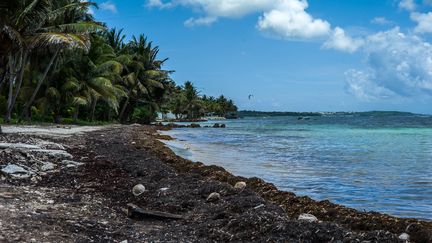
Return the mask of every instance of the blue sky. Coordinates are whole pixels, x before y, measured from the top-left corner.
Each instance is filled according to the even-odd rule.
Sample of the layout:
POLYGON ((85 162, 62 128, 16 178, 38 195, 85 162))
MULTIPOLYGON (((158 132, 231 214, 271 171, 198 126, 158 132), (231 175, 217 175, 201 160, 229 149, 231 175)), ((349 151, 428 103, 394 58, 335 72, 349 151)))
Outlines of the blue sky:
POLYGON ((143 33, 161 47, 160 58, 170 58, 165 68, 176 71, 172 78, 180 85, 187 80, 193 81, 202 93, 216 96, 223 94, 233 99, 241 109, 249 109, 269 111, 341 111, 396 110, 424 113, 432 113, 432 39, 432 1, 424 0, 260 0, 133 0, 126 1, 113 0, 98 0, 99 8, 93 10, 97 19, 106 23, 111 27, 123 28, 128 37, 143 33), (249 94, 253 95, 252 99, 248 99, 249 94))

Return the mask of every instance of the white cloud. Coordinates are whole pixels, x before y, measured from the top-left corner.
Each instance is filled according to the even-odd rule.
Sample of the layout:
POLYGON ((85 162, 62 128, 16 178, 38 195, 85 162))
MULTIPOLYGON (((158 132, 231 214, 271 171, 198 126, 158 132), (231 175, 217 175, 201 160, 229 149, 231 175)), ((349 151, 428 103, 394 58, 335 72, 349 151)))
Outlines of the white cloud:
POLYGON ((414 31, 418 33, 432 33, 432 12, 426 13, 421 13, 415 12, 410 14, 412 15, 410 16, 413 21, 417 22, 417 26, 415 27, 414 31))
POLYGON ((385 18, 386 17, 375 17, 375 18, 371 20, 372 25, 373 24, 384 25, 390 25, 394 24, 394 22, 385 18))
POLYGON ((345 73, 346 78, 346 84, 345 88, 347 92, 354 95, 361 100, 370 101, 389 98, 396 95, 391 91, 382 86, 380 86, 374 82, 373 71, 366 72, 362 71, 354 70, 350 70, 345 73))
POLYGON ((217 17, 213 17, 207 16, 209 17, 195 18, 191 18, 185 21, 184 23, 187 27, 191 27, 199 25, 210 25, 218 20, 218 18, 217 17))
POLYGON ((399 28, 395 28, 388 31, 378 33, 368 37, 363 48, 367 57, 367 61, 368 69, 363 71, 353 70, 347 72, 347 78, 346 83, 348 91, 363 99, 401 97, 415 98, 432 95, 432 45, 429 43, 414 35, 406 35, 400 32, 399 28))
POLYGON ((160 0, 147 0, 147 2, 146 6, 149 7, 167 8, 173 7, 173 4, 171 3, 165 3, 160 0))
POLYGON ((399 8, 402 9, 410 11, 414 11, 416 9, 416 5, 414 1, 415 0, 401 0, 399 3, 399 8))
POLYGON ((258 21, 257 28, 262 31, 269 32, 287 38, 312 38, 326 36, 331 32, 331 26, 326 20, 316 19, 306 12, 308 5, 307 0, 217 0, 173 0, 164 2, 161 0, 147 0, 147 6, 163 8, 178 6, 190 7, 205 15, 197 18, 191 18, 184 22, 186 26, 204 25, 209 25, 221 18, 237 18, 256 13, 262 14, 258 21))
POLYGON ((326 21, 319 19, 315 19, 304 10, 308 7, 307 1, 291 0, 283 0, 275 8, 263 14, 260 18, 257 26, 259 30, 273 33, 286 38, 311 38, 327 36, 331 30, 330 24, 326 21))
POLYGON ((115 4, 114 5, 111 1, 108 1, 104 2, 100 4, 100 8, 103 10, 109 11, 113 13, 117 13, 117 8, 115 4))
POLYGON ((334 49, 347 52, 352 53, 358 50, 364 44, 364 40, 360 39, 356 39, 346 35, 345 31, 341 28, 340 27, 336 27, 332 33, 329 39, 324 43, 323 47, 329 49, 334 49))

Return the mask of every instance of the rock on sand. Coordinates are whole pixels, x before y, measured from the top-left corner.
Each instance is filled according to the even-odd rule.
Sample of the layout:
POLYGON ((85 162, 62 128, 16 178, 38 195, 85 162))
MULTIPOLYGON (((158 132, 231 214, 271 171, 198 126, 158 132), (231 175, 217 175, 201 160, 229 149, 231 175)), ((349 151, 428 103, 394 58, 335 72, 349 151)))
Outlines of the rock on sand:
POLYGON ((145 192, 145 188, 142 184, 138 184, 133 187, 132 192, 134 196, 138 196, 144 193, 145 192))
POLYGON ((310 214, 301 214, 298 218, 298 220, 310 222, 317 222, 318 220, 314 215, 310 214))

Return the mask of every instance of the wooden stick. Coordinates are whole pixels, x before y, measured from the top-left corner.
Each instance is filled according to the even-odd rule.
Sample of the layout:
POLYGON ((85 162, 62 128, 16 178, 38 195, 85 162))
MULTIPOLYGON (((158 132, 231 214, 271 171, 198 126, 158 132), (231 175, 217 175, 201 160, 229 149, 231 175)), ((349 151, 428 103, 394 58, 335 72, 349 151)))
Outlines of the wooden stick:
POLYGON ((130 204, 127 204, 128 208, 128 217, 130 218, 143 219, 148 218, 167 219, 183 219, 183 216, 181 215, 172 214, 158 211, 149 210, 145 210, 132 203, 128 203, 130 204))

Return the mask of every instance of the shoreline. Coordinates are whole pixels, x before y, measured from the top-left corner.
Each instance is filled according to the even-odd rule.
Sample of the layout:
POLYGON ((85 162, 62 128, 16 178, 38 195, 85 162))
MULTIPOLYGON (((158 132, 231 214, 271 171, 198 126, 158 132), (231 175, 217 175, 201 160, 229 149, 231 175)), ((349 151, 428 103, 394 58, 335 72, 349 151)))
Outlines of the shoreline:
MULTIPOLYGON (((404 205, 411 208, 406 209, 407 213, 401 208, 393 207, 371 197, 369 201, 365 201, 354 205, 350 204, 350 197, 357 198, 359 193, 354 194, 348 193, 343 190, 337 190, 338 193, 325 191, 321 194, 317 193, 310 193, 311 190, 296 190, 302 183, 292 184, 290 179, 282 180, 279 171, 292 171, 288 163, 284 164, 285 168, 277 164, 268 163, 261 158, 257 159, 252 156, 248 156, 244 151, 244 147, 249 147, 253 145, 253 150, 256 150, 256 143, 248 143, 248 140, 241 140, 244 145, 240 150, 240 156, 236 154, 238 144, 234 147, 223 143, 218 137, 223 137, 225 133, 214 133, 210 130, 208 135, 211 140, 206 138, 207 130, 201 130, 196 133, 192 130, 188 129, 171 129, 173 130, 160 132, 164 135, 173 136, 168 140, 163 142, 179 156, 185 159, 202 162, 206 165, 213 165, 220 166, 232 174, 247 177, 258 177, 270 183, 274 183, 280 191, 294 192, 299 197, 304 196, 309 197, 316 201, 328 200, 332 203, 354 209, 363 212, 376 212, 392 216, 397 218, 416 219, 421 221, 432 222, 432 218, 426 212, 430 212, 427 208, 427 202, 416 204, 415 200, 413 205, 422 206, 424 210, 413 208, 409 201, 405 200, 406 204, 400 203, 397 205, 404 205), (344 200, 336 200, 343 197, 344 200), (383 208, 379 205, 387 205, 383 208), (270 170, 266 171, 267 167, 270 170)), ((364 187, 375 195, 377 191, 372 188, 364 187)), ((266 154, 267 149, 263 148, 258 152, 266 154)), ((351 180, 362 180, 361 177, 352 177, 351 180)), ((321 166, 316 164, 312 168, 316 170, 321 166)), ((296 175, 304 181, 307 177, 303 177, 296 175)), ((313 177, 313 181, 321 179, 318 177, 313 177)), ((428 186, 423 189, 428 190, 428 186)), ((328 184, 326 188, 330 188, 328 184)), ((380 188, 387 188, 384 186, 380 188)))
POLYGON ((377 213, 364 213, 325 201, 318 202, 306 197, 298 197, 292 193, 280 191, 273 185, 258 178, 245 178, 236 176, 217 166, 207 166, 184 159, 178 156, 158 139, 164 136, 158 134, 158 130, 167 130, 167 127, 131 125, 127 126, 109 126, 93 131, 68 137, 47 137, 34 135, 12 134, 0 135, 1 140, 18 142, 41 138, 64 145, 66 149, 82 167, 64 168, 42 175, 36 180, 16 180, 6 177, 0 181, 0 204, 7 208, 0 211, 0 241, 30 241, 34 238, 38 241, 106 241, 119 242, 127 239, 132 242, 147 241, 230 241, 317 242, 341 241, 404 242, 397 239, 403 233, 409 233, 412 242, 429 242, 432 236, 432 223, 413 219, 403 219, 377 213), (147 209, 182 215, 184 220, 144 220, 138 221, 128 218, 125 211, 129 202, 147 209), (145 193, 138 197, 131 194, 131 188, 139 182, 145 186, 145 193), (303 213, 313 214, 320 221, 310 222, 297 219, 303 213), (233 187, 239 181, 246 181, 246 189, 237 192, 233 187), (207 201, 207 197, 214 192, 220 193, 220 200, 213 202, 207 201), (20 198, 19 202, 12 198, 20 198), (36 214, 32 213, 37 208, 36 214))
MULTIPOLYGON (((432 235, 432 220, 427 220, 412 218, 402 218, 378 212, 361 212, 358 210, 334 203, 327 200, 318 201, 306 196, 298 196, 291 192, 280 190, 273 184, 256 177, 248 178, 237 176, 229 172, 225 168, 215 165, 205 165, 200 162, 193 162, 178 155, 167 146, 170 146, 161 141, 169 151, 163 153, 173 154, 183 160, 187 161, 192 169, 196 163, 206 167, 210 167, 219 172, 214 179, 224 182, 232 183, 236 180, 240 179, 249 182, 248 185, 252 185, 254 190, 265 199, 283 206, 286 212, 293 212, 287 214, 292 218, 296 218, 301 212, 306 211, 316 216, 321 220, 329 221, 344 224, 349 224, 354 226, 350 229, 363 231, 366 230, 376 230, 380 228, 394 232, 396 229, 400 230, 404 229, 403 225, 396 225, 401 223, 406 225, 405 228, 414 223, 419 223, 429 229, 432 235), (302 209, 296 208, 297 214, 292 211, 293 202, 298 202, 311 205, 302 209), (324 208, 326 212, 317 210, 317 208, 324 208), (375 222, 367 222, 369 218, 377 221, 375 222), (361 221, 356 223, 351 221, 354 219, 361 221), (339 214, 334 211, 339 211, 339 214)), ((171 126, 161 126, 157 131, 163 131, 172 130, 171 126)), ((177 140, 164 133, 164 137, 169 137, 168 141, 177 140)))

